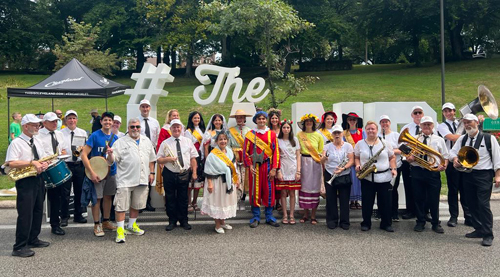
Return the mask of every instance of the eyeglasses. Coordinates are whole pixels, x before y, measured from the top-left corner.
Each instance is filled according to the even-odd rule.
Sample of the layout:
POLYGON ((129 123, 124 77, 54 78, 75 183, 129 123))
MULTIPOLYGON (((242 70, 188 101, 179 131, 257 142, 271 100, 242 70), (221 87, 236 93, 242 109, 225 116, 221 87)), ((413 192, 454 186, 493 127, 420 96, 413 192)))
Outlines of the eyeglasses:
POLYGON ((133 125, 129 126, 131 129, 139 129, 142 127, 139 125, 133 125))
POLYGON ((417 111, 413 112, 414 115, 423 114, 423 112, 421 111, 417 111))

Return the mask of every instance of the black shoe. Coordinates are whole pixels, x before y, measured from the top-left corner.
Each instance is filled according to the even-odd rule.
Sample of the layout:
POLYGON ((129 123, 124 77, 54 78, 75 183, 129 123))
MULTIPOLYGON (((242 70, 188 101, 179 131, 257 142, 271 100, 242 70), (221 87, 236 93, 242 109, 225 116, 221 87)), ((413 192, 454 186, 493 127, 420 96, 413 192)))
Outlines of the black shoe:
POLYGON ((45 241, 39 240, 33 243, 28 244, 28 247, 31 248, 42 248, 47 247, 51 244, 50 243, 45 241))
POLYGON ((402 219, 411 219, 415 218, 415 215, 411 213, 407 213, 402 215, 402 219))
POLYGON ((73 222, 78 223, 87 223, 87 219, 82 217, 78 218, 75 218, 73 221, 73 222))
POLYGON ((61 219, 61 223, 60 226, 63 227, 64 227, 68 226, 68 218, 63 218, 65 219, 61 219))
POLYGON ((414 231, 419 232, 420 232, 424 231, 425 227, 424 225, 420 224, 416 224, 415 228, 414 226, 414 231))
POLYGON ((167 231, 171 231, 176 228, 176 223, 170 223, 170 224, 166 226, 165 230, 167 231))
POLYGON ((253 221, 252 224, 251 222, 249 226, 251 227, 249 228, 256 228, 259 224, 260 222, 257 220, 253 221))
POLYGON ((35 253, 33 250, 32 250, 28 248, 23 248, 19 250, 14 250, 11 255, 13 256, 24 257, 30 257, 36 254, 35 253))
POLYGON ((361 226, 361 231, 369 231, 371 228, 367 226, 361 226))
POLYGON ((244 193, 241 198, 241 201, 245 201, 246 197, 246 194, 244 193))
POLYGON ((483 238, 482 242, 482 246, 492 246, 493 240, 493 238, 491 237, 487 237, 483 238))
POLYGON ((187 223, 183 223, 179 225, 185 230, 190 230, 192 229, 191 225, 186 222, 187 223))
POLYGON ((344 230, 349 230, 350 226, 348 225, 340 225, 340 227, 344 230))
POLYGON ((466 219, 464 223, 467 227, 468 226, 473 227, 472 221, 470 219, 466 219))
POLYGON ((464 236, 467 238, 483 238, 483 236, 480 232, 476 231, 475 231, 468 233, 464 236))
POLYGON ((437 224, 439 225, 432 226, 432 230, 437 233, 442 234, 444 233, 444 229, 440 226, 442 225, 437 224))
POLYGON ((278 223, 275 221, 267 221, 266 224, 267 224, 274 227, 279 227, 280 226, 279 223, 278 223))
POLYGON ((143 210, 147 211, 154 212, 156 209, 149 204, 147 204, 145 209, 143 210))
POLYGON ((388 226, 384 227, 381 227, 379 228, 388 232, 394 232, 394 230, 392 226, 388 226))
POLYGON ((58 235, 65 235, 65 231, 60 227, 58 226, 56 227, 52 227, 51 229, 51 233, 58 235))
POLYGON ((337 228, 338 226, 337 224, 333 222, 329 223, 327 221, 327 226, 329 229, 333 229, 332 230, 337 228))
POLYGON ((447 226, 452 227, 456 227, 457 225, 457 218, 452 217, 447 223, 447 226))
POLYGON ((432 217, 431 217, 430 213, 426 213, 424 217, 427 222, 431 222, 432 221, 432 217))

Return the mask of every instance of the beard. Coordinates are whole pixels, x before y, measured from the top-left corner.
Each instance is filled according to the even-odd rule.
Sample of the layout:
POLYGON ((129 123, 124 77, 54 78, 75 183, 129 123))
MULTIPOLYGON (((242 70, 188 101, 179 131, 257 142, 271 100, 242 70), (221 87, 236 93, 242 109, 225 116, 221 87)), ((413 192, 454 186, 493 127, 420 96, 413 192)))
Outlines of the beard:
POLYGON ((466 132, 469 136, 473 136, 478 130, 478 128, 476 127, 471 127, 468 129, 466 129, 466 132))
POLYGON ((134 139, 136 140, 140 137, 140 133, 138 132, 129 132, 129 136, 134 139))

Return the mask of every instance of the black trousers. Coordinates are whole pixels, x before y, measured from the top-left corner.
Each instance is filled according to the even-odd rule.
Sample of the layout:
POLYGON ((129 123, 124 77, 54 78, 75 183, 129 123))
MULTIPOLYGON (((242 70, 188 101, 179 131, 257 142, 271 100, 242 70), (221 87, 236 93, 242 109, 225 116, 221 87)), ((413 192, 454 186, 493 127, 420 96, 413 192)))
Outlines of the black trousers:
POLYGON ((169 224, 176 224, 178 221, 181 225, 188 222, 188 196, 188 187, 189 181, 181 181, 178 176, 180 174, 172 172, 165 167, 163 168, 162 174, 164 182, 166 212, 169 219, 169 224))
POLYGON ((364 179, 361 181, 362 203, 362 216, 363 220, 360 226, 366 226, 371 228, 371 219, 373 211, 373 207, 375 202, 375 195, 377 195, 377 200, 378 210, 381 216, 381 220, 380 227, 384 228, 392 225, 391 213, 390 192, 389 190, 391 186, 390 182, 379 183, 368 181, 364 179))
POLYGON ((448 201, 450 217, 453 218, 457 218, 459 215, 458 196, 460 192, 460 196, 461 194, 460 201, 464 214, 464 218, 469 221, 471 217, 464 192, 463 181, 461 176, 467 173, 462 173, 458 171, 453 167, 453 163, 450 162, 447 167, 445 172, 447 177, 448 195, 448 201))
POLYGON ((416 166, 412 168, 412 183, 414 198, 415 201, 417 224, 425 225, 426 221, 425 216, 428 210, 430 210, 432 219, 431 223, 434 227, 439 224, 439 202, 441 186, 440 172, 432 172, 420 167, 416 166))
POLYGON ((74 200, 74 219, 78 219, 82 218, 82 213, 86 212, 82 206, 81 203, 82 186, 84 178, 84 167, 82 163, 77 164, 73 163, 67 163, 67 164, 73 175, 71 179, 66 183, 64 185, 64 196, 63 201, 61 205, 61 210, 62 218, 69 218, 69 202, 71 190, 71 185, 73 186, 74 200))
POLYGON ((474 170, 470 173, 466 173, 462 174, 465 195, 469 210, 472 216, 472 223, 475 230, 479 232, 485 237, 489 237, 493 238, 493 216, 490 207, 490 201, 492 190, 492 185, 494 174, 494 170, 474 170))
POLYGON ((43 214, 43 204, 45 196, 45 187, 40 177, 29 177, 16 181, 15 185, 17 192, 16 207, 18 215, 16 226, 16 240, 12 250, 19 250, 25 247, 29 244, 34 243, 38 241, 38 235, 40 234, 43 214))
POLYGON ((412 187, 411 172, 410 165, 407 161, 403 161, 402 164, 401 169, 405 191, 406 212, 409 213, 415 214, 415 209, 413 191, 412 187))
POLYGON ((61 185, 55 188, 47 189, 47 198, 49 202, 50 219, 50 223, 51 227, 56 227, 60 226, 61 212, 61 205, 63 201, 64 193, 65 189, 63 189, 64 185, 64 184, 61 185))
POLYGON ((350 225, 349 216, 350 209, 349 207, 349 203, 351 187, 350 174, 346 175, 348 177, 349 183, 340 185, 338 183, 338 176, 333 182, 331 186, 326 182, 331 179, 332 175, 327 171, 325 169, 324 174, 324 184, 326 191, 326 217, 327 225, 340 226, 348 226, 350 225), (339 218, 338 201, 340 205, 340 223, 339 218))
POLYGON ((392 217, 394 218, 398 218, 399 216, 398 212, 399 204, 399 196, 398 189, 400 181, 402 171, 401 166, 398 168, 397 169, 397 175, 395 179, 394 185, 392 189, 391 196, 391 209, 392 217))

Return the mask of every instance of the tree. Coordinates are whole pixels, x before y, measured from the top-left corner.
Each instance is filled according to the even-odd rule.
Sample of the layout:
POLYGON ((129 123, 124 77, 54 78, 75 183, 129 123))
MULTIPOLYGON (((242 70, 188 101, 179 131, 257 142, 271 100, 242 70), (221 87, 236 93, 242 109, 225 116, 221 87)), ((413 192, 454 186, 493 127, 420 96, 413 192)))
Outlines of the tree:
POLYGON ((112 70, 117 69, 118 58, 116 54, 111 54, 109 49, 102 51, 95 49, 95 44, 98 39, 100 31, 99 24, 94 27, 89 24, 85 24, 84 22, 78 23, 73 18, 68 18, 71 33, 66 33, 63 37, 63 45, 56 45, 53 51, 57 58, 56 63, 56 69, 61 68, 73 58, 75 58, 91 69, 103 75, 112 75, 112 70))

